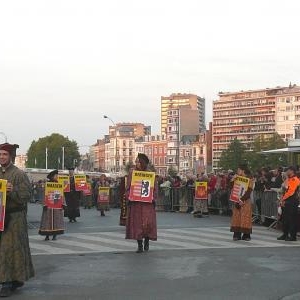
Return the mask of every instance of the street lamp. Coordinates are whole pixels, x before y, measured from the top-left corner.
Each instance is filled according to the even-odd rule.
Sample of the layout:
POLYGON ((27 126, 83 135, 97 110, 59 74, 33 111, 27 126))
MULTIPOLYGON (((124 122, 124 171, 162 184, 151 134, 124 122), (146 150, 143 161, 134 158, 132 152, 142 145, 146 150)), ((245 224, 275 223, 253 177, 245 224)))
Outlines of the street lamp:
POLYGON ((106 119, 110 120, 114 126, 115 128, 115 152, 114 157, 115 155, 115 172, 117 172, 117 128, 115 123, 111 118, 106 115, 102 116, 106 119))

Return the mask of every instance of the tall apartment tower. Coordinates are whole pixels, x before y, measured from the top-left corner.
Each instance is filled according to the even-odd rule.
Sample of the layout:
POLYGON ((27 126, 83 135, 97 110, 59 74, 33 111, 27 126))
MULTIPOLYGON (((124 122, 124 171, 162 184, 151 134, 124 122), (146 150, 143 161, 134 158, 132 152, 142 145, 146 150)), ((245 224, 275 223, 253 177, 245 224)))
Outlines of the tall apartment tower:
POLYGON ((254 139, 260 135, 267 137, 276 132, 284 139, 288 139, 293 137, 294 128, 300 121, 300 87, 295 85, 291 85, 287 87, 281 87, 235 92, 223 93, 219 92, 219 99, 213 102, 213 129, 212 140, 213 162, 213 168, 219 168, 218 164, 222 151, 226 150, 235 137, 244 144, 247 150, 251 151, 254 139))
POLYGON ((176 93, 166 97, 162 96, 161 99, 161 134, 165 136, 167 132, 168 120, 167 122, 168 115, 168 111, 169 107, 176 108, 176 107, 189 105, 192 110, 198 110, 198 118, 199 122, 198 127, 199 132, 203 132, 206 128, 205 123, 205 99, 193 94, 184 94, 176 93))

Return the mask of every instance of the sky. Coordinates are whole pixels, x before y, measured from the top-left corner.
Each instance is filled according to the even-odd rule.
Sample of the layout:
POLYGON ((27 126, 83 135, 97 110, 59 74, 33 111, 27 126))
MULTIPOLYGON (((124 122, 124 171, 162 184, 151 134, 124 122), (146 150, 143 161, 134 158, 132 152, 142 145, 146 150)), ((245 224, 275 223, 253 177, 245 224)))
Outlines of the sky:
POLYGON ((149 1, 135 0, 81 0, 16 0, 0 1, 0 102, 1 108, 0 141, 4 142, 5 136, 9 142, 20 144, 19 154, 25 154, 33 141, 55 133, 59 133, 77 142, 81 153, 86 152, 88 147, 108 133, 108 126, 113 124, 102 116, 108 115, 114 122, 141 122, 152 127, 152 134, 160 134, 160 98, 175 93, 193 93, 206 98, 206 123, 212 120, 212 102, 218 99, 218 93, 281 86, 288 86, 290 82, 300 85, 300 29, 299 22, 300 0, 254 0, 250 1, 232 0, 153 0, 149 1))

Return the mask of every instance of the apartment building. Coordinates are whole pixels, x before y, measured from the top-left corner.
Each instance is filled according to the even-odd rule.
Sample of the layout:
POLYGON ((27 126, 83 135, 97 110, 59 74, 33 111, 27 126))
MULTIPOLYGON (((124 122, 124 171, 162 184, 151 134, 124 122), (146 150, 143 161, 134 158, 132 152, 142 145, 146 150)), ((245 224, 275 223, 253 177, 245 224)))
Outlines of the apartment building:
POLYGON ((290 86, 279 91, 276 98, 275 121, 276 119, 275 126, 275 130, 283 139, 287 141, 294 138, 295 127, 299 127, 300 123, 300 87, 295 85, 290 85, 290 86))
POLYGON ((134 152, 135 146, 135 139, 142 136, 151 134, 151 126, 146 126, 141 123, 118 123, 112 126, 109 126, 109 141, 105 145, 105 169, 110 172, 118 173, 125 169, 126 165, 134 162, 136 153, 134 152))
POLYGON ((194 110, 198 112, 198 121, 197 128, 198 132, 205 130, 205 99, 193 94, 186 94, 174 93, 167 97, 162 96, 161 99, 161 135, 167 135, 168 120, 167 122, 168 116, 168 112, 170 105, 174 108, 189 105, 193 111, 194 110))
POLYGON ((280 87, 227 93, 219 92, 219 99, 213 102, 212 150, 213 156, 213 168, 218 168, 218 164, 222 151, 226 150, 228 146, 234 138, 239 139, 245 146, 248 151, 252 150, 252 144, 255 138, 260 135, 264 135, 265 138, 277 132, 284 138, 291 138, 293 135, 293 127, 297 122, 297 117, 300 121, 300 103, 298 106, 299 96, 299 87, 292 85, 286 87, 280 87))

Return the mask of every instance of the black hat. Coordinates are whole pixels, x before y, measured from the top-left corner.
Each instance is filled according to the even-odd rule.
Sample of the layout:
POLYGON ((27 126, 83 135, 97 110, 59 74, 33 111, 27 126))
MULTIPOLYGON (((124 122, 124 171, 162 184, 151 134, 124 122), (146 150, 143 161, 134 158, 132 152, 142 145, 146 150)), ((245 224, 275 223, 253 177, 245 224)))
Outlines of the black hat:
POLYGON ((56 169, 52 171, 47 175, 47 178, 50 180, 52 180, 54 176, 58 174, 58 170, 56 169))
POLYGON ((69 167, 68 170, 70 171, 71 170, 75 170, 75 168, 73 167, 69 167))
POLYGON ((138 153, 138 159, 141 160, 143 160, 147 165, 149 162, 149 158, 143 153, 138 153))

